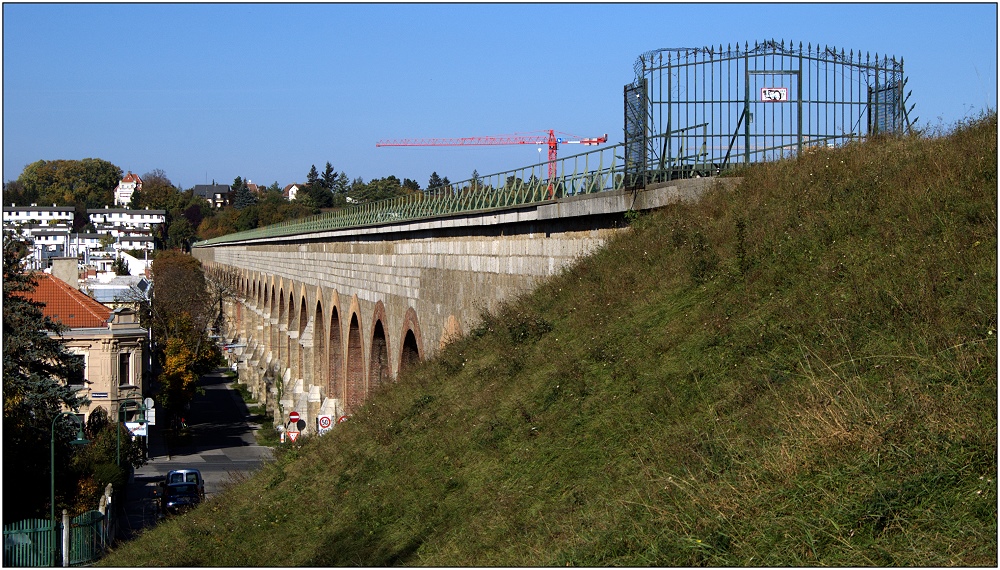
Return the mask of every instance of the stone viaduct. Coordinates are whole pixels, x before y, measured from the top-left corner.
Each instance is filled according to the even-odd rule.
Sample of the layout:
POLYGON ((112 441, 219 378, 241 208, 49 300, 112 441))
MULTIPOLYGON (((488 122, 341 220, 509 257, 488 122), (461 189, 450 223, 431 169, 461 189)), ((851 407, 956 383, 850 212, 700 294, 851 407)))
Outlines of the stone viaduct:
POLYGON ((625 212, 654 209, 680 200, 695 199, 715 184, 733 185, 737 179, 702 178, 675 181, 634 191, 623 190, 586 194, 517 207, 262 239, 250 239, 211 245, 195 244, 191 253, 201 261, 209 278, 226 286, 234 293, 225 304, 226 325, 223 333, 242 382, 274 413, 276 425, 284 425, 294 409, 306 423, 305 432, 314 432, 317 415, 348 416, 374 388, 393 380, 406 366, 434 355, 445 343, 475 326, 483 312, 528 291, 581 256, 598 249, 613 233, 626 229, 625 212))

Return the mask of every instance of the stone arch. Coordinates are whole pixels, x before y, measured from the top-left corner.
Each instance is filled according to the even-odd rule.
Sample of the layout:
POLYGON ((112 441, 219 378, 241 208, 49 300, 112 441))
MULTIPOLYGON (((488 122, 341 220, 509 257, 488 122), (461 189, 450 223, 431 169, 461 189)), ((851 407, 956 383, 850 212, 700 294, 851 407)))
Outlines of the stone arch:
POLYGON ((372 319, 372 330, 371 339, 369 344, 370 349, 368 379, 369 391, 373 390, 382 385, 391 381, 392 377, 391 368, 389 360, 389 342, 383 324, 386 320, 384 305, 382 301, 378 301, 375 306, 372 319))
POLYGON ((364 350, 362 332, 362 325, 359 314, 359 307, 356 294, 352 299, 351 304, 347 343, 346 376, 345 382, 346 404, 348 411, 352 412, 361 406, 366 392, 365 387, 364 350))
POLYGON ((334 290, 331 297, 330 308, 330 321, 327 345, 327 397, 345 401, 346 397, 344 389, 344 348, 340 315, 340 305, 338 292, 334 290))
POLYGON ((405 313, 400 343, 399 368, 398 366, 397 378, 407 368, 415 364, 421 360, 423 354, 422 345, 422 337, 415 309, 410 306, 405 313))

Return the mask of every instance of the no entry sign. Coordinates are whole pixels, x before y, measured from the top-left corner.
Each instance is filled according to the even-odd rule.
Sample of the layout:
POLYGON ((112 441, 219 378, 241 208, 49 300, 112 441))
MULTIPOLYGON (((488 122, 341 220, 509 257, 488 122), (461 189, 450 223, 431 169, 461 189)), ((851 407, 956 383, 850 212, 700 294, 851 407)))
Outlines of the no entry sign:
POLYGON ((296 421, 297 423, 300 418, 298 412, 294 411, 291 411, 289 415, 289 421, 295 423, 296 421))

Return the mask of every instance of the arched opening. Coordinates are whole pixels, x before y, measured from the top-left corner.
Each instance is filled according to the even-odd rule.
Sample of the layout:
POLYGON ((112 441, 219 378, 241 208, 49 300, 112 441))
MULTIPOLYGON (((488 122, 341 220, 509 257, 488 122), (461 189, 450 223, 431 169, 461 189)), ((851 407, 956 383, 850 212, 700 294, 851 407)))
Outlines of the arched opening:
POLYGON ((279 293, 278 302, 278 320, 277 327, 275 327, 275 345, 277 349, 277 356, 278 360, 283 360, 287 354, 287 350, 285 345, 280 336, 280 327, 285 321, 285 311, 284 292, 282 289, 279 293))
POLYGON ((296 346, 297 360, 297 365, 296 369, 298 378, 305 378, 304 353, 303 336, 308 320, 305 298, 301 299, 298 321, 296 346))
POLYGON ((391 380, 391 375, 388 356, 388 349, 384 331, 381 320, 377 320, 374 325, 372 337, 370 358, 369 375, 369 385, 370 389, 375 389, 391 380))
POLYGON ((420 356, 416 338, 412 330, 407 330, 402 347, 400 362, 400 374, 412 366, 419 362, 420 356))
POLYGON ((284 361, 283 361, 285 368, 292 369, 292 343, 290 334, 293 329, 293 325, 294 305, 291 293, 289 293, 287 309, 285 313, 287 318, 286 323, 286 333, 282 343, 285 357, 284 361))
POLYGON ((364 369, 362 340, 359 320, 357 314, 353 314, 350 323, 348 337, 347 367, 346 390, 347 407, 348 411, 356 410, 362 404, 365 393, 364 386, 364 369))
POLYGON ((339 313, 337 307, 331 308, 331 318, 329 334, 329 340, 327 345, 328 361, 328 375, 327 396, 331 398, 335 398, 343 400, 345 396, 342 389, 343 362, 342 357, 343 346, 341 336, 341 326, 339 320, 339 313))
POLYGON ((328 371, 324 364, 325 352, 329 350, 328 346, 324 347, 324 344, 327 340, 325 333, 325 324, 323 316, 323 310, 321 302, 317 301, 315 309, 314 340, 313 364, 314 376, 314 385, 323 386, 327 386, 328 371))

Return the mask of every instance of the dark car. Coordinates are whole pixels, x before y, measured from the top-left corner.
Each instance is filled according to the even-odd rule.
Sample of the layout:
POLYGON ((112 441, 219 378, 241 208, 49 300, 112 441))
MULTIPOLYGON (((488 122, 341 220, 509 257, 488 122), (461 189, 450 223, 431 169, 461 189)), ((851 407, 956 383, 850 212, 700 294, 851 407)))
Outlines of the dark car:
POLYGON ((161 511, 165 514, 180 514, 198 505, 201 501, 201 494, 197 483, 173 483, 164 485, 161 498, 161 511))

